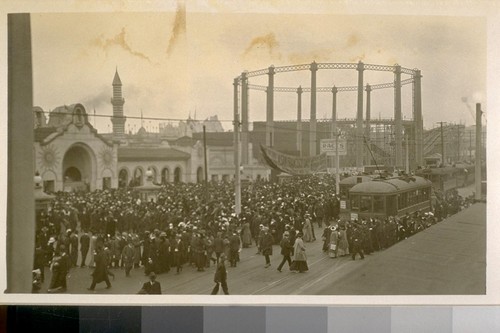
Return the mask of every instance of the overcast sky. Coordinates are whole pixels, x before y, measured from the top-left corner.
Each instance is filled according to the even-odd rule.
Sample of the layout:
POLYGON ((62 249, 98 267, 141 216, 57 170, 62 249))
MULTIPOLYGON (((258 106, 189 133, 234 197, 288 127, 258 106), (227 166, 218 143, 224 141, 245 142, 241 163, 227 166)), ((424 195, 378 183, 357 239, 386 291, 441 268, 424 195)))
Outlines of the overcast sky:
MULTIPOLYGON (((233 79, 244 71, 276 66, 317 62, 363 62, 371 64, 393 65, 397 63, 406 68, 419 68, 422 72, 422 94, 424 126, 431 129, 439 121, 473 124, 474 119, 464 100, 472 107, 476 99, 485 102, 486 82, 486 24, 485 19, 470 17, 418 16, 348 16, 301 14, 247 14, 193 13, 180 7, 177 12, 148 13, 90 13, 32 14, 32 31, 34 82, 34 104, 48 111, 64 104, 83 103, 89 114, 112 115, 111 101, 113 73, 118 69, 123 85, 125 116, 139 117, 142 109, 144 117, 184 119, 190 115, 200 120, 217 113, 226 129, 230 129, 233 115, 233 79)), ((372 118, 393 118, 393 89, 372 91, 372 118)), ((357 72, 319 70, 318 86, 349 86, 357 84, 357 72)), ((296 94, 277 94, 275 100, 275 119, 296 119, 296 94)), ((310 86, 310 71, 275 75, 275 86, 310 86)), ((338 94, 338 118, 354 118, 356 110, 356 92, 338 94)), ((258 91, 250 91, 250 120, 265 120, 265 93, 258 91)), ((365 71, 365 84, 393 82, 393 73, 365 71)), ((318 118, 329 117, 331 113, 331 93, 318 94, 318 118)), ((403 117, 411 119, 411 84, 403 87, 403 117)), ((98 118, 95 126, 105 133, 111 129, 111 122, 105 118, 98 118)), ((309 118, 309 94, 303 94, 303 118, 309 118)), ((267 77, 257 77, 250 81, 255 84, 266 84, 267 77)), ((126 127, 135 125, 137 130, 139 121, 128 119, 126 127)), ((145 126, 157 126, 158 121, 145 121, 145 126)))

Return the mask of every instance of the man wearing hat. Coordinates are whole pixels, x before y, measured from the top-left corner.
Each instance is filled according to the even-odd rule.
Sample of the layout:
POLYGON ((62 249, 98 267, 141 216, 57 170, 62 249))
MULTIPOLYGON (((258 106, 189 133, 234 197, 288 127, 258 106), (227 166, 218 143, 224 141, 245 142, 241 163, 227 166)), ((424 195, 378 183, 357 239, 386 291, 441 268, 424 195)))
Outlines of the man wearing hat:
POLYGON ((149 275, 150 281, 144 283, 139 293, 140 294, 147 294, 152 295, 157 294, 157 295, 161 294, 161 287, 160 283, 156 280, 156 274, 152 271, 149 275))
POLYGON ((265 227, 263 236, 261 246, 262 253, 265 257, 266 263, 264 268, 268 268, 270 265, 271 267, 270 259, 270 255, 272 255, 272 246, 274 242, 274 240, 270 232, 268 227, 265 227))
POLYGON ((281 253, 283 256, 282 262, 280 264, 277 269, 280 273, 285 262, 288 262, 290 268, 291 264, 291 255, 293 247, 290 241, 289 236, 290 238, 290 234, 288 231, 284 231, 283 237, 280 243, 281 251, 281 253))

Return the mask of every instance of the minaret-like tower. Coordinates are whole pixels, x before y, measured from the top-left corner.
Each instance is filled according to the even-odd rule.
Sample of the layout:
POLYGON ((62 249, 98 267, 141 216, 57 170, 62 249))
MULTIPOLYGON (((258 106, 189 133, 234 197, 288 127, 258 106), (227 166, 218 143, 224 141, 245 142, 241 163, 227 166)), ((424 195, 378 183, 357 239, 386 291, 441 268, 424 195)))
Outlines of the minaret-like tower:
POLYGON ((115 137, 123 137, 125 132, 125 125, 126 117, 124 117, 123 106, 125 102, 124 98, 122 96, 122 84, 118 73, 116 68, 115 76, 112 83, 113 89, 113 96, 111 99, 111 103, 113 106, 113 116, 111 119, 113 126, 113 133, 115 137))

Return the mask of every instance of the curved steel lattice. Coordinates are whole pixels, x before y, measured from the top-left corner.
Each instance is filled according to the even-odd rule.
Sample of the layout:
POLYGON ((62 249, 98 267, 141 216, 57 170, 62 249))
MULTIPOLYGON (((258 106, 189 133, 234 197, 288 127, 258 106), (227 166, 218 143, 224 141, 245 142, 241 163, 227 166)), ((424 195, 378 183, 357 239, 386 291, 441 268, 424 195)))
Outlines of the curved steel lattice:
MULTIPOLYGON (((395 87, 395 81, 386 83, 371 85, 370 86, 372 90, 391 88, 395 87)), ((292 87, 274 87, 273 92, 289 92, 296 93, 298 90, 298 88, 292 87)), ((342 87, 336 87, 337 92, 348 92, 357 91, 358 86, 346 86, 342 87)), ((254 90, 263 91, 267 91, 268 87, 261 85, 248 84, 248 88, 254 90)), ((332 93, 332 87, 318 87, 315 92, 328 93, 332 93)), ((401 81, 401 86, 413 83, 413 78, 409 78, 401 81)), ((312 92, 310 87, 302 87, 302 93, 312 92)))

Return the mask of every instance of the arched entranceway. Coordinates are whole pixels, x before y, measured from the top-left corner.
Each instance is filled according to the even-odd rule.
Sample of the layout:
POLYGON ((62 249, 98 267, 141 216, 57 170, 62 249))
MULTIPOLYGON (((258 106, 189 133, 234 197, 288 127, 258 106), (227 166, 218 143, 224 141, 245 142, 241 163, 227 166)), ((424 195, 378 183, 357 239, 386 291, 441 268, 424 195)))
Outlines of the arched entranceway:
POLYGON ((144 173, 141 167, 137 167, 134 171, 133 179, 131 181, 131 185, 129 186, 142 186, 144 183, 144 176, 143 178, 144 173))
POLYGON ((168 183, 169 181, 169 169, 165 167, 165 168, 162 169, 161 174, 161 183, 164 184, 168 183))
POLYGON ((128 171, 125 169, 121 169, 119 173, 119 177, 118 184, 119 188, 122 188, 127 187, 128 183, 128 171))
POLYGON ((93 190, 95 187, 95 163, 93 154, 89 147, 83 144, 79 143, 70 147, 66 152, 63 159, 63 191, 70 191, 93 190))
POLYGON ((182 181, 181 169, 180 167, 176 167, 174 171, 174 183, 178 183, 182 181))
POLYGON ((202 167, 198 167, 197 172, 197 182, 200 183, 204 181, 203 169, 202 167))

